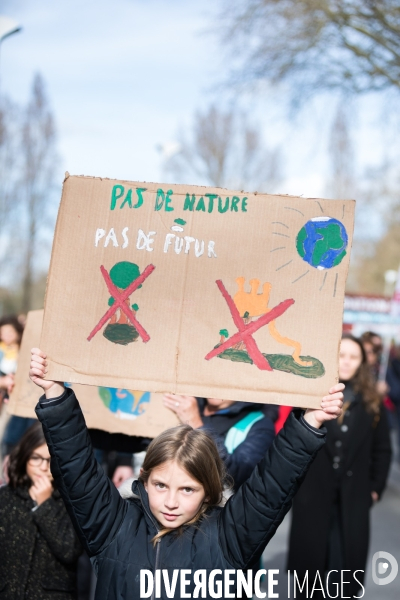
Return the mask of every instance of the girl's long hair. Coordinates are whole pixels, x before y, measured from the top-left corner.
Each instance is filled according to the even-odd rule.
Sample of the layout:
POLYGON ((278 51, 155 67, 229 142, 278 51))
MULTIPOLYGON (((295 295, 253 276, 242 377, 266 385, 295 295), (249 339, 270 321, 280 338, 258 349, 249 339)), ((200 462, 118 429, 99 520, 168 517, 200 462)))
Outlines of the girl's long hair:
POLYGON ((26 472, 26 466, 35 449, 46 443, 41 423, 37 421, 27 430, 16 447, 12 451, 9 458, 8 469, 9 485, 14 489, 21 486, 30 486, 32 483, 26 472))
MULTIPOLYGON (((221 504, 223 497, 224 485, 227 481, 227 477, 224 464, 219 454, 216 444, 210 435, 200 429, 194 429, 188 425, 181 425, 165 431, 152 441, 148 448, 139 478, 142 483, 147 483, 152 470, 169 461, 176 461, 180 467, 203 486, 206 499, 195 516, 184 525, 194 524, 205 514, 208 508, 221 504)), ((172 529, 164 528, 157 534, 153 540, 155 542, 172 529)))
POLYGON ((360 393, 367 412, 376 415, 380 414, 381 399, 376 389, 376 385, 369 366, 367 360, 366 354, 361 340, 349 333, 344 333, 342 336, 342 340, 349 340, 357 344, 360 348, 362 356, 362 361, 352 380, 353 389, 355 393, 360 393))

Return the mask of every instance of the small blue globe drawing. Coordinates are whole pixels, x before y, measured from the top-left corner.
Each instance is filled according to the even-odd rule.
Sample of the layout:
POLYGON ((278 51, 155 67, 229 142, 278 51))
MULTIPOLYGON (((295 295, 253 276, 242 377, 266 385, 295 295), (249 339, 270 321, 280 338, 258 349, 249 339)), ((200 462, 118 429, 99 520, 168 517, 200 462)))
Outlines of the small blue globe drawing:
POLYGON ((127 418, 134 419, 141 416, 145 411, 149 404, 150 400, 150 393, 116 388, 99 387, 98 389, 99 395, 105 406, 116 416, 123 418, 127 418))
POLYGON ((320 270, 332 268, 340 264, 346 254, 346 250, 348 243, 348 237, 345 226, 339 220, 329 217, 316 217, 309 220, 298 233, 296 241, 296 246, 298 253, 302 259, 315 268, 320 270))

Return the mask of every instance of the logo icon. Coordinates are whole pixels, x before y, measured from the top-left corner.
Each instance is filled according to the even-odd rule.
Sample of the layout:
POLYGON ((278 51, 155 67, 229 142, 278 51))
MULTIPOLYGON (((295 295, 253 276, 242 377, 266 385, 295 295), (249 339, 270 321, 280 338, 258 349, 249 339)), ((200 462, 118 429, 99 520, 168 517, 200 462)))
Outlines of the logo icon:
POLYGON ((372 560, 372 578, 375 584, 380 585, 388 585, 395 579, 398 573, 398 562, 392 554, 384 551, 379 551, 374 554, 372 560))

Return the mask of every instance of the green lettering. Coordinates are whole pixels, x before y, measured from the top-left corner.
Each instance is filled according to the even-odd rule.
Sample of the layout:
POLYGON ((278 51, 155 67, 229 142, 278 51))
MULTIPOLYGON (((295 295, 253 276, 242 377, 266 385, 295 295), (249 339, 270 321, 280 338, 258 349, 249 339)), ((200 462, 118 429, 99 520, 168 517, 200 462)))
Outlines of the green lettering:
POLYGON ((204 195, 209 198, 208 212, 210 213, 213 211, 214 199, 215 199, 219 196, 215 194, 210 194, 208 193, 204 195))
POLYGON ((238 208, 237 205, 240 201, 240 198, 235 196, 233 196, 232 199, 231 207, 231 211, 233 211, 238 212, 238 208))
POLYGON ((137 203, 132 207, 134 208, 138 208, 143 205, 144 198, 143 197, 143 192, 144 192, 148 189, 146 188, 136 188, 136 191, 138 199, 137 203))
POLYGON ((165 200, 165 211, 170 212, 174 210, 174 209, 171 205, 170 207, 171 200, 171 196, 173 193, 173 191, 172 190, 168 190, 165 200))
POLYGON ((120 207, 122 209, 125 204, 128 203, 129 207, 132 208, 132 204, 131 200, 132 196, 132 189, 129 189, 125 198, 120 207))
POLYGON ((242 212, 247 212, 247 202, 248 198, 247 197, 243 197, 245 198, 242 198, 242 204, 241 208, 242 212))
POLYGON ((193 211, 194 205, 196 198, 195 194, 192 194, 191 198, 189 193, 186 193, 186 196, 184 204, 183 210, 186 210, 193 211))
POLYGON ((118 184, 113 186, 111 200, 111 205, 109 209, 114 210, 116 205, 116 201, 124 194, 124 186, 118 184), (120 191, 120 193, 119 194, 116 192, 120 191))
POLYGON ((222 207, 222 200, 220 196, 218 196, 218 211, 221 213, 223 213, 227 211, 229 207, 229 197, 227 197, 225 203, 224 207, 222 207))
POLYGON ((203 197, 203 195, 198 201, 196 208, 196 211, 200 211, 200 210, 204 212, 206 211, 205 205, 203 197))
POLYGON ((157 191, 157 193, 155 203, 155 210, 157 211, 161 210, 165 200, 165 194, 163 190, 159 188, 157 191))

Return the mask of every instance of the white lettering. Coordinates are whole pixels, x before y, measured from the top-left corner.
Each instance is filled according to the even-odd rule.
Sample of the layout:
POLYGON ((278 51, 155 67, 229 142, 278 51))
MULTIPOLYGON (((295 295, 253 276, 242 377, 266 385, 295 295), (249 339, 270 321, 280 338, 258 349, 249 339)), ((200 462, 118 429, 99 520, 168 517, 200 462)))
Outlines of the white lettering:
POLYGON ((175 236, 175 234, 168 233, 166 236, 164 246, 164 253, 167 253, 168 251, 169 246, 171 245, 172 241, 175 236))
POLYGON ((195 253, 196 257, 200 257, 204 252, 204 243, 203 239, 201 242, 201 246, 198 239, 196 239, 195 242, 195 253))
POLYGON ((209 258, 213 257, 217 258, 217 256, 215 252, 215 242, 213 241, 209 241, 208 244, 208 256, 209 258))
POLYGON ((229 588, 236 583, 230 579, 230 576, 235 574, 235 570, 225 569, 224 572, 224 597, 227 598, 235 598, 237 594, 230 592, 229 588))
POLYGON ((330 595, 329 590, 329 580, 331 573, 338 573, 338 571, 336 570, 332 570, 328 572, 326 576, 326 584, 327 594, 329 598, 338 598, 339 596, 339 585, 340 584, 336 583, 331 584, 331 587, 336 587, 336 595, 332 596, 330 595))
POLYGON ((247 570, 246 574, 242 571, 237 571, 237 594, 239 598, 243 597, 242 590, 244 591, 245 596, 249 597, 253 597, 253 575, 252 570, 247 570))
POLYGON ((195 587, 193 595, 193 598, 199 598, 199 592, 201 589, 201 598, 206 598, 207 590, 207 573, 205 569, 204 569, 194 571, 194 578, 195 587))
POLYGON ((130 228, 126 227, 122 230, 122 235, 124 242, 122 246, 122 248, 126 248, 127 247, 129 242, 128 239, 127 235, 126 235, 129 229, 130 228))
POLYGON ((185 569, 181 569, 180 574, 181 574, 180 587, 180 592, 181 598, 191 598, 191 594, 186 592, 185 587, 190 584, 190 580, 186 579, 186 575, 190 575, 191 574, 191 570, 185 569))
POLYGON ((145 569, 140 569, 140 598, 147 598, 151 596, 153 592, 154 580, 152 571, 145 569), (147 589, 145 588, 147 584, 147 589))
POLYGON ((190 248, 190 244, 195 241, 195 238, 194 238, 190 236, 186 236, 184 237, 185 243, 185 249, 184 251, 187 255, 189 252, 190 248))
POLYGON ((304 579, 303 583, 300 587, 300 583, 297 576, 297 572, 295 571, 293 572, 294 576, 294 598, 296 598, 296 582, 300 593, 303 592, 304 586, 306 590, 306 597, 308 597, 308 572, 307 570, 304 579))
POLYGON ((321 591, 323 595, 323 598, 325 598, 325 591, 324 591, 322 582, 321 577, 319 573, 319 571, 317 571, 316 574, 312 589, 311 588, 311 593, 310 597, 312 598, 314 594, 315 591, 321 591), (316 587, 317 583, 317 579, 320 587, 316 587))
POLYGON ((155 240, 151 237, 157 233, 154 231, 150 231, 147 235, 142 229, 138 229, 138 234, 136 246, 138 250, 144 250, 144 249, 150 252, 154 250, 151 246, 155 240))
POLYGON ((159 569, 158 568, 155 572, 155 598, 161 598, 161 574, 159 569))
POLYGON ((215 576, 220 574, 221 576, 222 572, 220 569, 215 569, 210 572, 209 579, 209 594, 212 598, 216 598, 221 599, 222 597, 222 581, 220 580, 216 582, 215 581, 215 576))
POLYGON ((256 572, 256 574, 254 580, 254 594, 255 594, 257 598, 264 598, 266 597, 266 593, 261 591, 260 586, 261 578, 264 574, 265 576, 267 572, 265 569, 261 569, 256 572))
POLYGON ((274 586, 278 585, 278 580, 273 578, 275 574, 279 575, 279 569, 269 569, 268 572, 268 598, 279 598, 279 594, 273 591, 274 586))
POLYGON ((361 586, 362 590, 362 592, 361 596, 352 596, 355 598, 363 598, 365 594, 365 589, 361 582, 359 581, 355 575, 355 574, 359 572, 364 573, 364 571, 362 570, 356 570, 353 574, 353 576, 357 583, 361 586))
POLYGON ((100 240, 105 234, 105 230, 100 228, 99 227, 96 231, 95 238, 95 247, 97 247, 100 240))
POLYGON ((348 596, 344 595, 344 590, 343 588, 344 584, 348 584, 351 582, 347 581, 344 581, 343 576, 344 573, 347 572, 352 572, 349 570, 342 570, 341 573, 341 598, 351 598, 351 596, 348 596))
POLYGON ((174 598, 175 594, 175 590, 176 588, 179 571, 179 569, 174 569, 173 572, 171 584, 169 582, 168 572, 165 568, 162 572, 163 576, 165 591, 166 589, 166 594, 168 598, 174 598))
POLYGON ((118 243, 114 229, 115 228, 111 228, 106 238, 105 242, 104 247, 107 247, 111 239, 114 247, 118 247, 118 243))
POLYGON ((180 254, 181 250, 182 251, 184 240, 183 238, 176 237, 175 242, 175 250, 176 254, 180 254))

